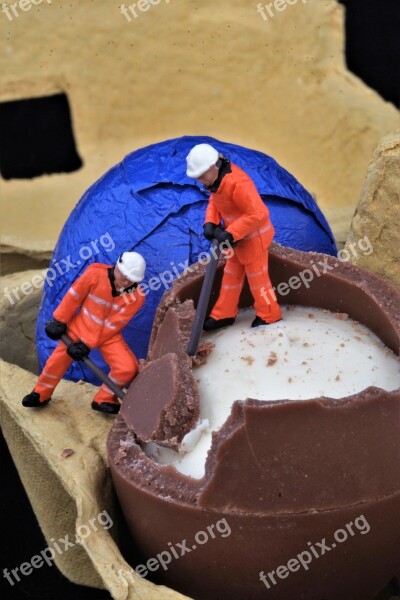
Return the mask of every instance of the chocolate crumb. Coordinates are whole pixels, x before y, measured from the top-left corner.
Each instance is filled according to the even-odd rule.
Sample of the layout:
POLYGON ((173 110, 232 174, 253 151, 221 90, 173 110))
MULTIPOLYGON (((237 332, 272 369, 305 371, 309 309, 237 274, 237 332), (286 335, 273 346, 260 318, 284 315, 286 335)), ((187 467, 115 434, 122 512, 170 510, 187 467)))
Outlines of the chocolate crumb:
POLYGON ((74 454, 76 452, 73 449, 69 448, 62 450, 61 456, 64 458, 67 458, 74 454))
POLYGON ((249 355, 247 356, 241 356, 240 358, 244 361, 249 365, 250 365, 255 361, 254 357, 253 357, 249 355))
POLYGON ((209 355, 215 347, 215 344, 212 342, 202 342, 199 346, 195 356, 191 358, 193 367, 198 367, 206 363, 209 355))
POLYGON ((335 314, 335 318, 339 320, 347 320, 349 317, 350 316, 346 313, 342 313, 340 312, 335 314))
POLYGON ((277 360, 278 360, 277 355, 275 352, 271 351, 270 354, 270 355, 267 361, 266 366, 272 366, 276 364, 277 360))

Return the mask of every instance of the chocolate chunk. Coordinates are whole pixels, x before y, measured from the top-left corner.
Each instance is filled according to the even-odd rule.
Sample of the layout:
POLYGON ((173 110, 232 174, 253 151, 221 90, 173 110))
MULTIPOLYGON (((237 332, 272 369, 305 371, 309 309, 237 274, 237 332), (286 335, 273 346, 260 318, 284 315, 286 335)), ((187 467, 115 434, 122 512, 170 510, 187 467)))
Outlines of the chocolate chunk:
POLYGON ((167 311, 157 330, 157 335, 150 347, 148 354, 148 360, 154 360, 168 353, 182 354, 186 355, 186 349, 190 335, 195 314, 193 300, 188 300, 180 304, 170 307, 167 311))
POLYGON ((199 416, 199 396, 196 383, 188 364, 180 359, 177 354, 169 353, 154 361, 148 362, 130 386, 122 404, 121 413, 127 424, 133 431, 139 440, 146 442, 152 441, 168 447, 177 448, 183 437, 195 426, 199 416))

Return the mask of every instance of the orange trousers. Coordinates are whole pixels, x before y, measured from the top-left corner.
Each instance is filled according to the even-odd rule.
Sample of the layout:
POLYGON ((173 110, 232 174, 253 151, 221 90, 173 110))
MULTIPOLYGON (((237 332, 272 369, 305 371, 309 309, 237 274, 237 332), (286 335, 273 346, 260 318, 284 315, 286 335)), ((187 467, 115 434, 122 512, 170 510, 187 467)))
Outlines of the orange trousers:
POLYGON ((268 274, 268 251, 250 263, 245 265, 241 264, 235 254, 227 260, 224 270, 219 297, 210 314, 210 316, 217 320, 227 318, 236 317, 238 312, 239 297, 244 284, 245 275, 247 277, 251 293, 254 299, 254 306, 256 314, 268 323, 272 323, 282 318, 282 314, 268 274))
MULTIPOLYGON (((109 375, 113 382, 122 388, 129 385, 138 372, 139 368, 138 362, 135 356, 129 348, 121 335, 118 334, 98 347, 103 357, 111 369, 109 375)), ((73 360, 67 353, 67 347, 61 340, 55 349, 48 359, 43 370, 40 375, 33 391, 40 393, 40 401, 44 401, 50 398, 55 388, 73 361, 73 360)), ((106 384, 102 384, 98 391, 95 395, 93 400, 98 403, 107 402, 114 403, 118 403, 117 396, 108 388, 106 384)), ((68 332, 69 336, 76 342, 76 336, 68 332)))

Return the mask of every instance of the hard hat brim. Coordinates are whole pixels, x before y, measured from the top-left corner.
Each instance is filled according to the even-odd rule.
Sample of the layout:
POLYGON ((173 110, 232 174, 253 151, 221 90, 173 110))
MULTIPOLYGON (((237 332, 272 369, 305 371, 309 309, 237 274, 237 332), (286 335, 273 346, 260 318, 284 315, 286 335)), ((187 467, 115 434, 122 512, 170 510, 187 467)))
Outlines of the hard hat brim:
POLYGON ((187 170, 187 172, 186 173, 189 178, 196 179, 205 173, 208 169, 204 170, 206 171, 195 171, 187 170))
POLYGON ((198 171, 187 169, 186 173, 188 177, 195 179, 196 179, 201 176, 205 173, 213 166, 215 166, 215 164, 213 161, 206 169, 196 170, 198 171))
POLYGON ((128 279, 133 283, 138 283, 142 281, 143 281, 144 277, 132 279, 130 273, 126 270, 125 270, 121 264, 117 263, 116 264, 116 265, 121 273, 128 279))

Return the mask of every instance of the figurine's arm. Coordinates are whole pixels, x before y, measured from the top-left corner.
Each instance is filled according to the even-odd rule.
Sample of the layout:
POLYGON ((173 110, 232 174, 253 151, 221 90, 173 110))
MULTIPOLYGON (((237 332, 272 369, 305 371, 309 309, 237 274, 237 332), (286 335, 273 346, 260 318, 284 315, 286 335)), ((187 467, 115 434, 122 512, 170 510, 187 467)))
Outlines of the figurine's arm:
POLYGON ((240 183, 235 186, 232 198, 233 203, 238 207, 242 214, 232 223, 226 229, 233 237, 235 241, 238 241, 259 228, 265 223, 269 215, 268 210, 264 204, 255 187, 250 183, 240 183))
POLYGON ((211 195, 209 199, 208 205, 206 211, 205 219, 204 223, 212 223, 215 225, 219 225, 219 224, 221 220, 221 216, 216 207, 214 202, 213 195, 211 195))
POLYGON ((93 277, 90 265, 86 270, 74 283, 69 289, 58 306, 53 313, 54 319, 63 323, 68 324, 75 312, 82 304, 89 292, 92 282, 93 277))

